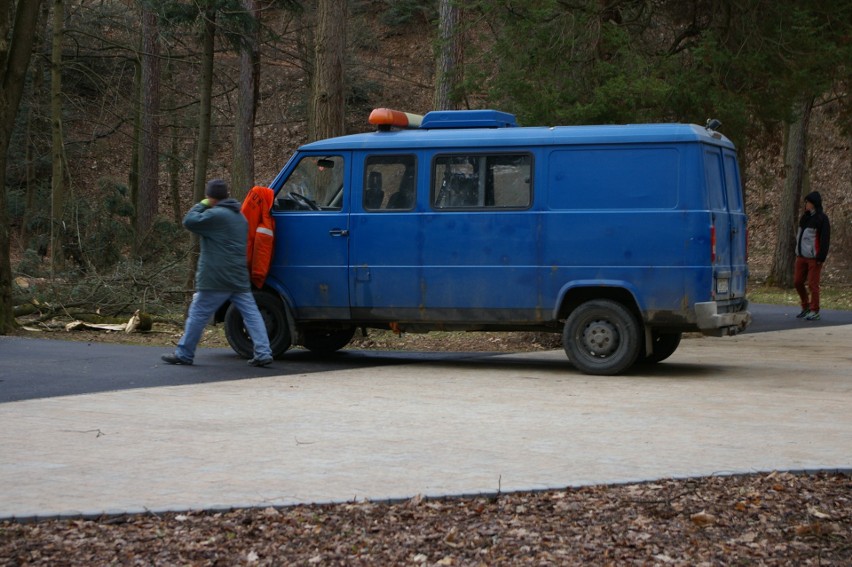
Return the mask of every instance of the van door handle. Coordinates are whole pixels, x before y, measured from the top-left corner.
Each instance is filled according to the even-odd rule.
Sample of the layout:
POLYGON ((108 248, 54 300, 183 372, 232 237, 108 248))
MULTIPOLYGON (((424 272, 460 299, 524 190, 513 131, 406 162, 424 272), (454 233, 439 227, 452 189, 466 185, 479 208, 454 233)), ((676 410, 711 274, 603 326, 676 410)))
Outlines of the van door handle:
POLYGON ((334 237, 347 237, 349 234, 349 230, 345 229, 331 229, 329 232, 330 235, 334 237))

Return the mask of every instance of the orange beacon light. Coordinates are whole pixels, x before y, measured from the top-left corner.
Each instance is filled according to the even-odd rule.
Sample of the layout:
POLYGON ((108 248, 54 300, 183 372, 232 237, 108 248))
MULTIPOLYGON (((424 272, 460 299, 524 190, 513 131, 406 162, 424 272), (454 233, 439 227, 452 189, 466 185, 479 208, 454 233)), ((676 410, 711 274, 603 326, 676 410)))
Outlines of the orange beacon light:
POLYGON ((369 123, 380 128, 389 128, 393 127, 402 128, 416 128, 420 127, 423 117, 422 115, 415 114, 384 108, 377 108, 371 111, 369 118, 369 123))

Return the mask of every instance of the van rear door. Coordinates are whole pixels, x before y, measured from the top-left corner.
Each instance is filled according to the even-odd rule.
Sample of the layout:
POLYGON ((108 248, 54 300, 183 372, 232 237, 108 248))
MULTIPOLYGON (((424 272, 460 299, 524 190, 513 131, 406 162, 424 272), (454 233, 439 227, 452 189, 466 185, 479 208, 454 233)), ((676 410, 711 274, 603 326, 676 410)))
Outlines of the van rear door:
POLYGON ((730 284, 731 298, 741 298, 745 297, 748 274, 747 259, 747 218, 744 208, 744 198, 740 178, 738 164, 735 153, 723 148, 723 159, 727 204, 730 217, 731 229, 730 235, 731 239, 730 246, 732 276, 730 284))
POLYGON ((713 267, 713 292, 715 300, 720 301, 744 297, 747 272, 745 261, 745 217, 735 155, 731 152, 725 152, 724 160, 722 147, 706 146, 704 154, 705 180, 711 218, 711 256, 713 267))

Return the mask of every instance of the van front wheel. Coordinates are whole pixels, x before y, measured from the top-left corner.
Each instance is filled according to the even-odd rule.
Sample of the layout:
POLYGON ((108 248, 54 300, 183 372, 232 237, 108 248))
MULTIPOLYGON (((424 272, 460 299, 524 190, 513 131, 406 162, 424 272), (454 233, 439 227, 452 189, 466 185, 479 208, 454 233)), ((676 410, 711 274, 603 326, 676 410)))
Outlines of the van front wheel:
MULTIPOLYGON (((265 324, 272 352, 274 358, 280 359, 291 346, 291 337, 283 302, 276 296, 270 293, 262 291, 253 292, 255 301, 265 324)), ((224 328, 227 341, 234 351, 242 357, 247 359, 253 357, 253 343, 244 325, 242 316, 237 308, 232 303, 227 309, 224 320, 224 328)))
POLYGON ((571 313, 565 324, 563 332, 563 347, 569 359, 577 369, 587 374, 600 375, 614 375, 623 372, 632 366, 642 351, 640 326, 633 314, 620 303, 609 300, 593 300, 582 304, 571 313))

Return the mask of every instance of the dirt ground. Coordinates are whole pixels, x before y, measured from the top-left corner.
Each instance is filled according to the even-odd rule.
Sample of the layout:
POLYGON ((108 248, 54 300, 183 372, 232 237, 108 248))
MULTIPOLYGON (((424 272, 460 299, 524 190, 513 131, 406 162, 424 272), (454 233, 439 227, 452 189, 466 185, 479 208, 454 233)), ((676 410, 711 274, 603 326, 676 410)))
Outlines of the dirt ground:
MULTIPOLYGON (((365 337, 360 329, 346 348, 360 350, 480 352, 522 352, 557 349, 561 348, 561 335, 547 333, 433 332, 425 334, 402 333, 398 335, 390 331, 368 329, 365 337)), ((21 331, 19 335, 34 338, 42 338, 88 342, 134 344, 154 346, 174 346, 182 335, 182 326, 172 322, 155 322, 151 331, 127 333, 121 331, 83 330, 66 331, 62 329, 66 322, 58 321, 51 328, 39 332, 21 331)), ((229 348, 222 324, 208 327, 200 343, 201 348, 229 348)))

